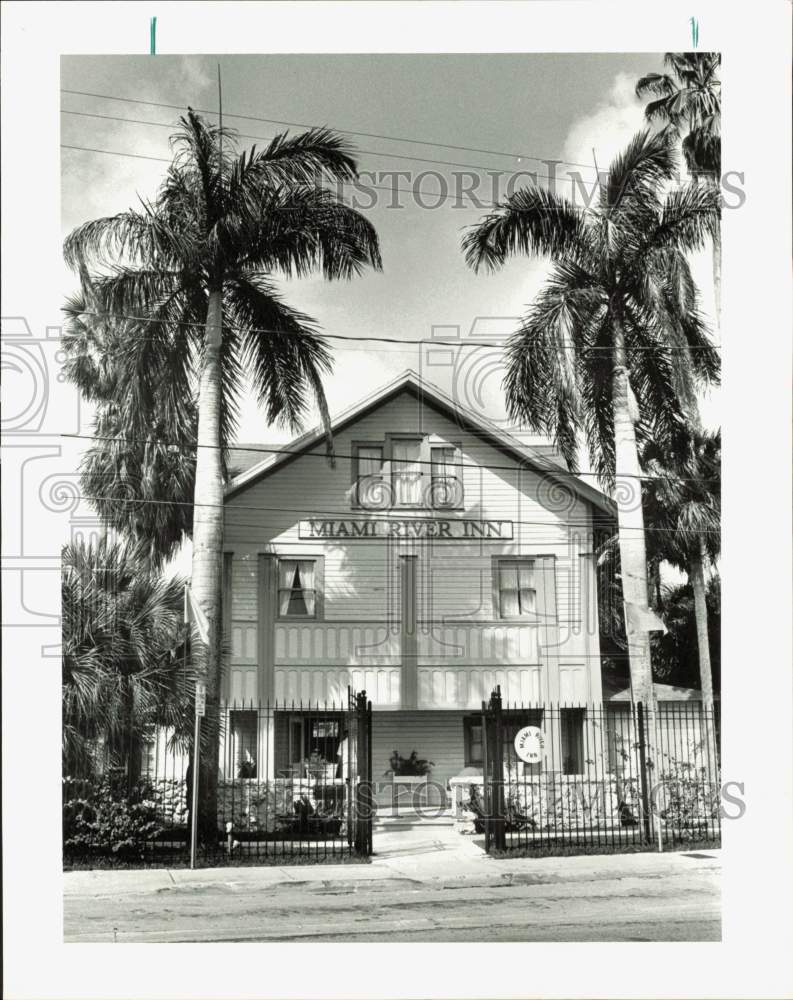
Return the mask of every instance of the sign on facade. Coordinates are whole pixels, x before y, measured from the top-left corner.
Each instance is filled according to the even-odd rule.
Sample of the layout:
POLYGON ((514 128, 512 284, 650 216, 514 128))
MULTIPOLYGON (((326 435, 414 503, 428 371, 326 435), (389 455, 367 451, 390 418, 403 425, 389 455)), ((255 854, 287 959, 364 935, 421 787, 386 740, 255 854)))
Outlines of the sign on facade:
POLYGON ((514 741, 515 750, 519 758, 526 763, 533 764, 541 763, 543 757, 544 743, 544 737, 540 728, 533 726, 528 726, 521 729, 516 735, 514 741))
POLYGON ((376 519, 361 520, 343 519, 317 519, 299 521, 299 539, 365 540, 394 538, 415 539, 459 540, 464 541, 478 540, 493 541, 511 540, 513 536, 513 522, 505 520, 485 520, 429 518, 376 519))

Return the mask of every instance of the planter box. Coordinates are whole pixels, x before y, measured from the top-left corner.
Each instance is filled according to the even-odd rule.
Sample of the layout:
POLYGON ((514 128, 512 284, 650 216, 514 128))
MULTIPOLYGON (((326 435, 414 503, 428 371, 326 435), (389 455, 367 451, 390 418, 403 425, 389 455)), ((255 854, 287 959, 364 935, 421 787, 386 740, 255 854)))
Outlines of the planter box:
MULTIPOLYGON (((405 808, 413 807, 415 794, 419 789, 425 786, 430 779, 430 775, 397 775, 390 776, 390 795, 387 794, 388 803, 393 810, 398 810, 400 804, 405 808)), ((386 783, 384 790, 388 793, 389 789, 386 783)), ((384 800, 383 805, 387 804, 384 800)))

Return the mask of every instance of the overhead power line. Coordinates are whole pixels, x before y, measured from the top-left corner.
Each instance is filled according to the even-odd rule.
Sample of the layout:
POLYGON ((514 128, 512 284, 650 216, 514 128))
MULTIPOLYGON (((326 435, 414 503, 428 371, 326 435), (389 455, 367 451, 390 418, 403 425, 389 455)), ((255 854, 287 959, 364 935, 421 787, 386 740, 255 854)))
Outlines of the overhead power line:
MULTIPOLYGON (((428 200, 435 199, 441 201, 465 201, 478 210, 488 209, 493 210, 503 207, 503 202, 484 201, 475 196, 469 191, 462 190, 452 191, 432 191, 415 184, 408 188, 394 184, 386 185, 362 180, 360 173, 357 178, 346 180, 336 179, 337 185, 357 188, 362 194, 372 190, 384 191, 391 195, 400 194, 412 195, 416 199, 419 195, 428 200)), ((140 159, 156 162, 171 163, 169 158, 66 143, 61 143, 59 148, 75 151, 140 159)), ((625 191, 621 196, 623 201, 635 195, 625 191)), ((534 175, 537 179, 552 180, 549 175, 534 175)), ((426 160, 422 162, 434 162, 438 164, 453 165, 448 161, 431 161, 426 160)), ((691 212, 710 211, 706 209, 693 208, 691 212)), ((435 204, 418 207, 435 208, 435 204)), ((472 168, 490 171, 490 168, 472 168)), ((398 175, 399 170, 390 172, 398 175)), ((409 159, 417 159, 414 157, 401 157, 409 159)), ((391 155, 377 153, 373 155, 391 155)), ((372 172, 363 170, 363 174, 372 172)), ((553 178, 554 182, 562 178, 553 178)), ((456 164, 470 167, 472 165, 456 164)))
MULTIPOLYGON (((336 181, 344 187, 357 187, 364 193, 370 190, 379 190, 384 191, 392 195, 400 193, 415 196, 419 195, 428 200, 432 199, 449 200, 463 200, 469 202, 475 209, 493 209, 498 207, 498 203, 482 201, 473 198, 470 194, 463 191, 448 192, 436 191, 431 191, 415 185, 409 188, 402 187, 398 185, 382 185, 356 179, 336 181)), ((83 146, 72 144, 61 143, 59 148, 85 152, 134 158, 166 163, 173 162, 168 158, 83 146)))
MULTIPOLYGON (((222 504, 205 502, 148 499, 136 497, 121 497, 74 494, 69 499, 85 501, 189 507, 224 509, 230 512, 239 510, 289 514, 300 513, 309 513, 319 516, 363 523, 373 520, 393 520, 384 516, 387 513, 393 514, 393 510, 387 511, 371 509, 368 516, 359 513, 342 510, 330 511, 320 511, 313 508, 286 508, 226 503, 222 504)), ((632 530, 643 531, 703 534, 722 534, 718 529, 698 529, 624 526, 621 530, 632 530)), ((604 522, 565 521, 559 521, 558 528, 579 527, 600 532, 607 530, 604 522)), ((514 525, 553 528, 557 526, 547 521, 533 521, 503 517, 495 517, 488 520, 497 521, 508 521, 514 525)), ((232 521, 229 527, 261 527, 266 530, 267 524, 232 521)), ((405 508, 403 521, 410 520, 411 509, 405 508)), ((435 514, 449 512, 438 508, 432 508, 435 514)))
MULTIPOLYGON (((304 450, 309 447, 294 449, 286 447, 246 446, 232 445, 224 446, 145 438, 136 438, 68 433, 61 436, 66 438, 81 439, 112 443, 158 445, 180 449, 185 448, 231 451, 241 451, 266 454, 290 454, 327 460, 325 453, 314 453, 304 450)), ((644 481, 683 482, 716 482, 719 478, 689 477, 637 474, 614 472, 615 479, 634 479, 644 481)), ((484 466, 475 463, 455 462, 450 468, 465 468, 515 472, 520 471, 521 466, 488 464, 484 466)), ((595 472, 572 472, 566 469, 553 467, 540 470, 552 477, 566 476, 576 479, 583 477, 601 478, 595 472)), ((410 465, 433 466, 432 460, 410 460, 410 465)), ((350 453, 334 453, 334 458, 351 459, 358 457, 350 453)), ((315 447, 319 447, 323 442, 319 442, 315 447)))
MULTIPOLYGON (((429 163, 443 166, 464 167, 481 172, 503 172, 504 168, 500 168, 495 165, 473 164, 461 161, 450 161, 382 150, 374 150, 357 147, 354 152, 389 159, 395 159, 429 163)), ((81 117, 94 118, 155 127, 173 129, 173 124, 136 119, 132 119, 119 116, 107 115, 61 109, 61 113, 81 117)), ((276 136, 262 136, 238 132, 235 137, 270 143, 276 136)), ((531 176, 548 181, 563 181, 564 177, 553 177, 549 174, 539 174, 533 171, 531 176)), ((593 179, 592 184, 597 183, 597 179, 593 179)), ((595 169, 590 165, 589 170, 595 169)))
MULTIPOLYGON (((589 170, 594 169, 592 164, 521 152, 512 152, 459 145, 408 137, 358 131, 332 126, 333 130, 348 135, 441 148, 452 149, 458 151, 500 156, 518 160, 526 159, 546 164, 553 163, 579 167, 589 170)), ((61 93, 134 104, 164 108, 170 110, 185 111, 189 108, 185 105, 172 104, 62 88, 61 93)), ((304 123, 228 112, 224 111, 225 116, 237 119, 309 129, 329 126, 304 123)), ((217 111, 212 109, 192 108, 197 113, 217 116, 217 111)))
MULTIPOLYGON (((462 340, 444 340, 432 338, 401 338, 362 334, 358 335, 330 334, 322 332, 316 335, 325 339, 347 341, 371 341, 379 343, 461 347, 482 347, 489 348, 510 346, 508 342, 492 340, 482 341, 462 340)), ((205 323, 186 321, 174 321, 156 318, 85 310, 80 312, 80 316, 91 316, 100 319, 147 323, 205 329, 205 323)), ((650 346, 627 346, 627 352, 643 351, 654 352, 658 351, 685 352, 703 350, 720 349, 722 345, 697 345, 687 346, 658 344, 650 346)), ((557 341, 549 347, 567 347, 592 351, 613 351, 610 346, 586 345, 580 347, 571 341, 557 341)), ((225 321, 222 325, 230 329, 243 329, 253 333, 276 334, 284 335, 289 332, 272 328, 249 328, 225 321)))

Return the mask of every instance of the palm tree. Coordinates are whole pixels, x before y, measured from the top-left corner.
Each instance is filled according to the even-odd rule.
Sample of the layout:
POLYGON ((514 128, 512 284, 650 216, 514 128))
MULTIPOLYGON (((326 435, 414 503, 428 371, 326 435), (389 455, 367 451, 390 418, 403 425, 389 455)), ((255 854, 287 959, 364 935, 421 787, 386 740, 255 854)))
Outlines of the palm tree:
POLYGON ((105 538, 95 545, 73 544, 63 549, 62 568, 63 677, 62 681, 64 770, 68 773, 88 773, 102 747, 116 763, 125 766, 130 780, 134 780, 140 765, 140 744, 146 731, 156 724, 172 728, 176 735, 190 733, 191 692, 181 653, 184 640, 183 613, 183 582, 177 578, 167 579, 151 572, 145 554, 130 543, 121 543, 105 538))
MULTIPOLYGON (((699 661, 697 653, 697 644, 698 631, 693 590, 690 583, 663 586, 660 611, 667 627, 667 633, 653 637, 654 666, 659 679, 668 679, 670 683, 689 687, 699 675, 699 661)), ((719 686, 716 680, 720 672, 720 577, 715 571, 708 582, 706 594, 708 622, 709 650, 714 669, 714 692, 719 686)))
MULTIPOLYGON (((720 112, 721 108, 720 82, 718 75, 721 57, 719 53, 665 53, 664 61, 671 73, 655 73, 642 77, 635 86, 638 98, 653 97, 645 109, 646 120, 672 132, 681 142, 686 165, 691 175, 719 189, 721 172, 720 112)), ((712 235, 714 292, 718 324, 720 325, 721 305, 721 246, 720 227, 716 227, 712 235)))
MULTIPOLYGON (((114 396, 129 440, 147 439, 158 392, 169 385, 175 402, 192 398, 197 416, 193 524, 192 591, 209 622, 209 642, 199 661, 206 680, 208 721, 218 717, 220 670, 220 619, 224 482, 223 449, 232 437, 243 376, 251 379, 268 419, 298 429, 312 394, 329 428, 321 377, 330 370, 330 357, 312 319, 286 305, 275 291, 274 273, 300 277, 319 270, 327 279, 347 279, 381 263, 376 233, 369 223, 322 184, 353 180, 357 167, 346 142, 327 129, 313 129, 297 136, 279 135, 265 148, 236 154, 231 132, 210 126, 190 109, 173 138, 174 157, 154 202, 79 226, 65 241, 65 261, 74 268, 93 268, 91 295, 110 324, 125 324, 117 333, 119 383, 114 396)), ((202 823, 214 827, 218 753, 210 752, 202 782, 202 823)))
MULTIPOLYGON (((685 254, 701 246, 715 225, 716 209, 713 189, 692 185, 661 193, 674 179, 678 156, 670 136, 645 132, 637 135, 600 183, 597 208, 582 210, 554 193, 536 187, 518 190, 465 235, 462 246, 471 267, 496 269, 515 253, 548 256, 552 263, 551 276, 508 345, 505 387, 510 419, 552 437, 572 470, 576 467, 579 434, 586 438, 592 465, 605 484, 615 488, 625 602, 635 606, 648 606, 647 571, 637 440, 654 434, 674 452, 684 445, 686 427, 696 416, 696 387, 718 379, 718 361, 697 308, 697 295, 685 254)), ((628 646, 633 698, 650 703, 652 695, 648 632, 642 627, 629 629, 628 646)))
POLYGON ((714 565, 720 554, 720 476, 721 454, 720 430, 714 433, 692 432, 690 453, 686 461, 676 464, 671 470, 661 448, 649 442, 644 451, 645 469, 654 477, 647 485, 648 516, 657 527, 656 542, 660 557, 687 574, 693 594, 701 688, 703 704, 712 706, 714 698, 708 626, 706 574, 709 568, 714 565))
POLYGON ((136 543, 141 552, 145 549, 151 567, 159 567, 176 553, 185 538, 192 533, 197 417, 195 402, 190 386, 169 377, 172 368, 180 366, 165 362, 144 414, 133 412, 123 362, 125 345, 130 337, 147 335, 144 326, 98 318, 102 305, 95 297, 93 282, 83 266, 81 292, 69 298, 65 306, 66 322, 62 343, 66 359, 64 367, 66 377, 77 386, 84 398, 96 406, 93 429, 94 440, 83 456, 81 467, 81 488, 108 527, 136 543), (129 435, 130 420, 134 420, 141 437, 129 435))

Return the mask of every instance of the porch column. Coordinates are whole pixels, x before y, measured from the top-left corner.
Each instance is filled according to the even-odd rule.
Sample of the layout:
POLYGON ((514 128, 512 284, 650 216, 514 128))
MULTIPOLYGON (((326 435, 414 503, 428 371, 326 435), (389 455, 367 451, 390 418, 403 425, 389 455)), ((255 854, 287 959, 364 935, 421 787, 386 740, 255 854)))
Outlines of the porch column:
POLYGON ((539 585, 537 595, 542 671, 542 700, 546 702, 558 702, 560 693, 559 672, 559 630, 556 593, 555 555, 537 556, 535 561, 539 575, 539 585))
POLYGON ((416 578, 417 564, 417 555, 400 555, 400 580, 401 602, 400 639, 401 663, 401 706, 403 708, 418 708, 417 648, 417 582, 416 578))
POLYGON ((274 703, 274 673, 275 643, 274 628, 277 611, 277 565, 276 556, 271 553, 260 553, 258 559, 257 643, 257 695, 259 704, 274 703))

